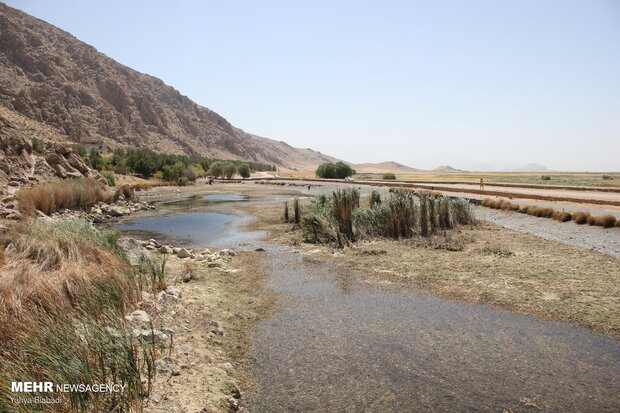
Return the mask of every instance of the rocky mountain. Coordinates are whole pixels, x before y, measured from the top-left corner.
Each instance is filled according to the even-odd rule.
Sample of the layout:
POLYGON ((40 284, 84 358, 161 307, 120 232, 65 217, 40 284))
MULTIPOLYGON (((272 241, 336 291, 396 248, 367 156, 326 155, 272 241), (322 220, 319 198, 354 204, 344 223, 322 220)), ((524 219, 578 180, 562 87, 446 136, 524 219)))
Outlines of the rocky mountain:
POLYGON ((120 146, 151 149, 159 152, 206 156, 223 159, 240 159, 275 164, 285 168, 303 170, 313 169, 321 163, 338 161, 336 159, 312 150, 294 148, 282 142, 260 137, 244 132, 213 111, 197 104, 157 78, 138 72, 115 61, 61 29, 0 2, 0 102, 9 112, 4 114, 17 127, 25 123, 31 133, 44 133, 44 138, 102 145, 108 149, 120 146))

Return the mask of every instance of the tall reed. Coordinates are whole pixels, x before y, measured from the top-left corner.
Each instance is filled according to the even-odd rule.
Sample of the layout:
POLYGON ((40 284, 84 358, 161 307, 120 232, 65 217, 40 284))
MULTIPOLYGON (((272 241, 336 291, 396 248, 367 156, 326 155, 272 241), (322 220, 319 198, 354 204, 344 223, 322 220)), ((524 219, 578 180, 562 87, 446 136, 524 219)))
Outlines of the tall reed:
POLYGON ((283 217, 284 215, 284 221, 288 223, 289 221, 289 208, 288 201, 285 201, 284 204, 284 212, 283 217))
POLYGON ((423 236, 427 236, 430 234, 429 227, 429 195, 423 192, 417 193, 419 200, 420 205, 419 222, 420 234, 423 236))
POLYGON ((299 224, 300 222, 300 205, 299 200, 296 196, 293 201, 294 221, 294 223, 299 224))
POLYGON ((356 238, 353 229, 353 210, 359 206, 359 191, 352 187, 351 189, 337 190, 332 193, 332 201, 333 215, 338 225, 338 230, 347 240, 352 241, 356 238))
POLYGON ((378 206, 381 205, 382 200, 380 195, 378 191, 376 190, 372 190, 369 197, 369 204, 370 208, 373 208, 378 206))

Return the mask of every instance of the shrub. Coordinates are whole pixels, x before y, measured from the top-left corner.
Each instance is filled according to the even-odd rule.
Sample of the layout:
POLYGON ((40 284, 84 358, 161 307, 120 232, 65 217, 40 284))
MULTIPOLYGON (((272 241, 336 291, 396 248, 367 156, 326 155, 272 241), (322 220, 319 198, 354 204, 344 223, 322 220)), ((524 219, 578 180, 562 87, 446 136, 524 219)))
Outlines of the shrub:
POLYGON ((601 226, 605 228, 609 228, 615 226, 617 220, 615 216, 611 215, 597 216, 590 215, 590 217, 588 217, 587 221, 589 225, 594 225, 601 226))
POLYGON ((248 164, 241 164, 238 168, 238 172, 241 177, 245 179, 245 178, 249 178, 251 174, 250 168, 248 164))
POLYGON ((376 190, 372 190, 369 197, 369 204, 370 208, 373 208, 377 206, 381 205, 381 197, 378 191, 376 190))
POLYGON ((32 145, 32 149, 33 153, 37 156, 42 156, 44 153, 46 149, 46 145, 44 141, 35 137, 31 140, 32 145))
POLYGON ((586 223, 587 222, 590 215, 589 213, 581 211, 577 211, 579 212, 574 212, 572 213, 573 221, 577 224, 581 225, 586 223))
POLYGON ((382 179, 387 180, 395 180, 396 178, 395 174, 393 173, 384 173, 382 177, 382 179))
POLYGON ((608 175, 602 175, 602 179, 605 180, 613 180, 614 178, 612 176, 608 175))
POLYGON ((83 146, 79 145, 73 145, 72 148, 72 152, 77 154, 78 155, 83 158, 87 158, 88 156, 88 154, 86 150, 83 146))
POLYGON ((92 168, 99 170, 102 164, 102 158, 99 152, 96 148, 92 148, 90 151, 88 158, 89 158, 92 168))
POLYGON ((553 214, 552 218, 555 220, 562 222, 566 222, 571 220, 572 218, 572 214, 568 212, 562 211, 555 211, 553 214))
POLYGON ((186 186, 189 181, 189 179, 187 177, 183 176, 178 179, 177 184, 179 186, 186 186))
POLYGON ((112 187, 115 186, 116 186, 115 177, 113 173, 109 172, 103 172, 102 175, 106 180, 108 185, 112 187))
POLYGON ((541 180, 551 180, 551 177, 548 175, 543 175, 542 177, 541 175, 541 180))

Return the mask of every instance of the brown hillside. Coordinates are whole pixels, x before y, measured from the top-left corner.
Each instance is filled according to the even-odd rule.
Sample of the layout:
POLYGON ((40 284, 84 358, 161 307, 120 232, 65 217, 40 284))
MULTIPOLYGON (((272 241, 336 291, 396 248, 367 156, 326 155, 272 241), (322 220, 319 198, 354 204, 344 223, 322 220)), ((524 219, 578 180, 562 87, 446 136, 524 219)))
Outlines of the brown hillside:
MULTIPOLYGON (((155 150, 160 152, 207 156, 224 159, 240 159, 258 161, 295 169, 312 169, 322 162, 335 161, 333 158, 311 150, 293 148, 285 143, 255 136, 236 128, 220 115, 197 104, 157 78, 138 72, 115 61, 70 34, 34 17, 0 3, 0 105, 40 124, 48 137, 50 127, 57 131, 58 135, 76 142, 100 141, 109 148, 121 145, 155 150)), ((36 126, 29 125, 29 129, 36 130, 36 126)))

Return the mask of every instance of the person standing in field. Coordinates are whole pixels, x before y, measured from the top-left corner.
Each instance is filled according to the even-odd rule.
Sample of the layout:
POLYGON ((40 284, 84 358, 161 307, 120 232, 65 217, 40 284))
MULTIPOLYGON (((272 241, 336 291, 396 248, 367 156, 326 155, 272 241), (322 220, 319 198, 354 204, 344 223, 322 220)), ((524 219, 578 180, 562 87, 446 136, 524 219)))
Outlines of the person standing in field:
POLYGON ((480 178, 480 190, 484 190, 484 179, 482 178, 480 178))

